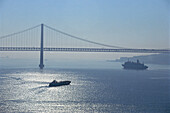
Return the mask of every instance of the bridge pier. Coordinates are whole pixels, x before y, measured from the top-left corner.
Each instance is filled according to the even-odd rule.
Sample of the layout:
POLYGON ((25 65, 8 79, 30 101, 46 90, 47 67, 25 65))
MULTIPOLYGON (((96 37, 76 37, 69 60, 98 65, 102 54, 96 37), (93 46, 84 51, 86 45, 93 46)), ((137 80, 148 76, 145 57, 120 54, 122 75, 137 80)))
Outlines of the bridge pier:
POLYGON ((43 50, 44 52, 43 47, 43 24, 41 24, 41 38, 40 51, 40 64, 39 65, 40 69, 43 69, 44 66, 43 61, 43 50))

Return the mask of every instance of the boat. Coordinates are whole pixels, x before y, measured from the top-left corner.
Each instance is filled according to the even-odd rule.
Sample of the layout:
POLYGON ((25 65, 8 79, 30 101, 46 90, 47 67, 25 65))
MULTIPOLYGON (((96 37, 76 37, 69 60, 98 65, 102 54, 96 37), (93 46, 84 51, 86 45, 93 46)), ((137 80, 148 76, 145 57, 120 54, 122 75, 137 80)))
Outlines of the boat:
POLYGON ((140 63, 138 59, 137 62, 129 61, 128 61, 121 65, 125 68, 123 69, 131 69, 140 70, 144 70, 148 68, 149 67, 143 64, 145 63, 140 63))
POLYGON ((70 81, 59 81, 53 80, 49 85, 49 87, 54 87, 59 86, 68 85, 72 82, 70 81))

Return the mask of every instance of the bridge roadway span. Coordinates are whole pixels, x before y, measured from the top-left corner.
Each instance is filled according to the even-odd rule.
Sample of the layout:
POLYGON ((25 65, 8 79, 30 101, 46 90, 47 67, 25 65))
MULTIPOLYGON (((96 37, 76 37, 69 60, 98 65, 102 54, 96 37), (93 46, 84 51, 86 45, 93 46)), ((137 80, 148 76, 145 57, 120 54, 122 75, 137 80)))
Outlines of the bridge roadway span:
MULTIPOLYGON (((97 48, 43 48, 44 51, 56 51, 71 52, 122 52, 137 53, 170 53, 170 50, 168 49, 113 49, 97 48)), ((0 47, 0 51, 40 51, 40 48, 38 47, 0 47)))

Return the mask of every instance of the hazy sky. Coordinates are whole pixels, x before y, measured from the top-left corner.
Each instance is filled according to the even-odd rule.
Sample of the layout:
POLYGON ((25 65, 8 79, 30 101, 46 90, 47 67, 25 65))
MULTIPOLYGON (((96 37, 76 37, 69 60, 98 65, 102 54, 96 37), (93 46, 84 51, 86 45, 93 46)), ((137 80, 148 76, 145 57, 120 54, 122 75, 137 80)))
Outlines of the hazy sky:
POLYGON ((0 0, 0 36, 22 30, 23 29, 34 26, 38 24, 44 23, 48 25, 61 30, 69 33, 83 38, 108 44, 126 47, 135 48, 169 48, 169 31, 170 33, 169 26, 170 19, 169 17, 170 13, 168 11, 169 4, 168 0, 0 0))
POLYGON ((74 35, 80 37, 90 40, 108 44, 113 45, 131 48, 170 48, 170 30, 169 26, 170 20, 170 4, 169 0, 0 0, 0 36, 1 36, 15 32, 43 23, 60 30, 74 35))

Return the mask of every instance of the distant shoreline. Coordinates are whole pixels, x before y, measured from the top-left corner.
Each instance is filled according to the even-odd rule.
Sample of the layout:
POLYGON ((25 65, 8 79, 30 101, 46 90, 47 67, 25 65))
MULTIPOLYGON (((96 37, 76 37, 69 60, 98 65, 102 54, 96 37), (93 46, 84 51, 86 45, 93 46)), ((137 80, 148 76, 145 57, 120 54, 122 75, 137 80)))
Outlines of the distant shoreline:
POLYGON ((119 59, 113 60, 107 60, 107 62, 125 62, 129 60, 132 61, 136 61, 138 58, 143 64, 143 62, 147 64, 151 64, 166 65, 170 65, 170 54, 154 54, 152 55, 146 55, 140 56, 126 57, 120 57, 119 59))

